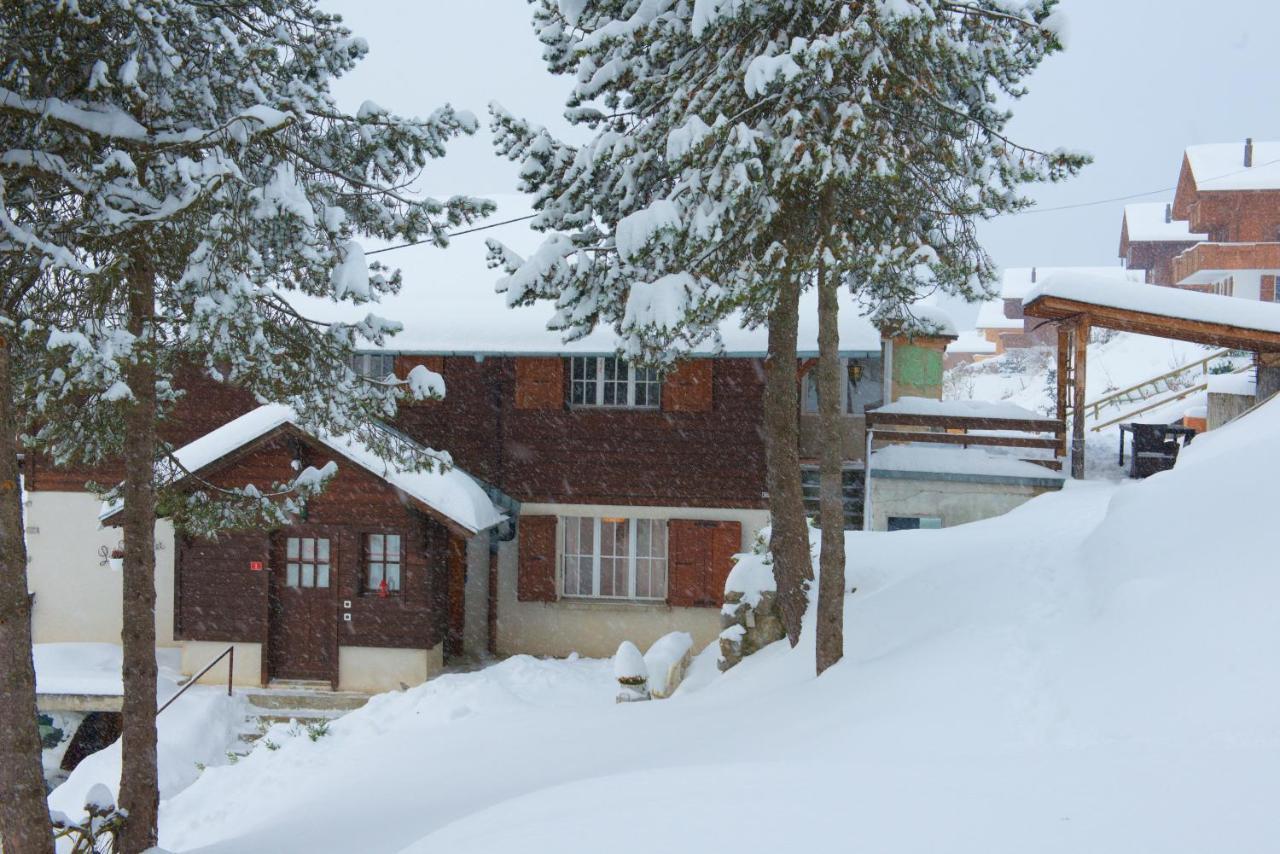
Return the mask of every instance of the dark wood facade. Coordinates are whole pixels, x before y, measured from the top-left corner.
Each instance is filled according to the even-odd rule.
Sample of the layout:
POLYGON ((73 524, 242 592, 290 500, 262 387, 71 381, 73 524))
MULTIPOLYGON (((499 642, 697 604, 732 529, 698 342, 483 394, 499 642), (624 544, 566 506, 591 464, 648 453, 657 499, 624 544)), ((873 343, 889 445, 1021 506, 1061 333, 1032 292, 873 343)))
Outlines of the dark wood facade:
POLYGON ((181 537, 176 558, 175 633, 178 640, 264 643, 264 677, 337 680, 339 646, 430 649, 442 642, 449 630, 448 583, 462 543, 443 523, 430 517, 383 480, 325 447, 318 447, 296 430, 287 428, 202 474, 217 485, 268 484, 293 477, 293 460, 319 465, 337 457, 340 471, 321 495, 307 501, 305 516, 274 532, 229 532, 212 541, 181 537), (284 585, 285 543, 289 537, 324 539, 329 546, 329 586, 302 590, 284 585), (400 590, 385 596, 365 584, 364 539, 367 534, 399 534, 403 559, 400 590))
POLYGON ((445 400, 404 407, 397 426, 426 445, 447 449, 460 467, 520 502, 705 507, 763 508, 767 504, 764 496, 763 377, 760 360, 744 358, 695 360, 665 380, 659 410, 571 406, 564 358, 457 357, 442 358, 439 369, 448 387, 445 400))

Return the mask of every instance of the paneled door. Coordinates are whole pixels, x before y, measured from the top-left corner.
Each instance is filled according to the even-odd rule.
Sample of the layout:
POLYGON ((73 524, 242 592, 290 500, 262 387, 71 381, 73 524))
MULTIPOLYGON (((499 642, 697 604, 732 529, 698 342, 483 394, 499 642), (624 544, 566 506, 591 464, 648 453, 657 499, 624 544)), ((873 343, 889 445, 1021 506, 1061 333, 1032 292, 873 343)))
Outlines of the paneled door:
POLYGON ((269 645, 269 673, 272 678, 337 681, 336 607, 335 598, 337 556, 335 539, 326 532, 292 527, 278 533, 273 539, 271 615, 269 645))

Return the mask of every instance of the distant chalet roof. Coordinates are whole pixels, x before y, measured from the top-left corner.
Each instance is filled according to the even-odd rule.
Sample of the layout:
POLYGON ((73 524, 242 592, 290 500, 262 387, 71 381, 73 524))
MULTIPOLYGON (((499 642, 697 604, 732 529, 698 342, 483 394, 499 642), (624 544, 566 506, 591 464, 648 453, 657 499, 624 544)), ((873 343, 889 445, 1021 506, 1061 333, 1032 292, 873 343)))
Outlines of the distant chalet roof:
MULTIPOLYGON (((485 238, 497 239, 527 257, 536 250, 543 236, 529 229, 524 221, 454 238, 446 250, 425 244, 369 257, 403 271, 402 291, 378 303, 353 306, 289 294, 288 299, 303 315, 324 321, 357 322, 370 313, 402 323, 405 329, 385 342, 384 351, 441 355, 612 355, 619 347, 613 329, 599 329, 580 339, 565 343, 562 332, 546 328, 556 313, 549 301, 509 309, 504 295, 494 291, 502 271, 487 267, 485 238)), ((881 332, 865 317, 853 297, 842 291, 840 306, 840 350, 847 355, 877 353, 881 350, 881 332)), ((767 352, 767 328, 744 329, 736 315, 719 326, 725 355, 762 356, 767 352)), ((811 289, 801 297, 798 346, 801 356, 817 356, 817 294, 811 289)), ((934 306, 918 304, 910 310, 918 320, 933 324, 940 335, 952 337, 958 332, 947 314, 934 306)), ((496 196, 497 210, 488 221, 495 222, 531 214, 526 196, 496 196)), ((714 352, 713 342, 706 342, 696 353, 709 356, 714 352)))
POLYGON ((1245 142, 1206 144, 1189 146, 1185 153, 1197 190, 1202 192, 1280 189, 1280 141, 1253 141, 1252 166, 1244 166, 1245 142))
POLYGON ((977 329, 961 331, 956 340, 947 346, 946 353, 955 355, 968 354, 984 355, 996 353, 996 344, 987 338, 977 329))
POLYGON ((1107 278, 1078 273, 1064 273, 1050 278, 1029 292, 1024 299, 1024 310, 1028 316, 1056 320, 1086 315, 1097 325, 1155 336, 1247 350, 1280 351, 1280 304, 1151 285, 1116 282, 1107 278))
POLYGON ((1173 219, 1166 221, 1166 212, 1171 205, 1162 202, 1130 204, 1124 207, 1123 227, 1130 242, 1200 242, 1208 239, 1208 234, 1192 233, 1188 221, 1173 219))
POLYGON ((1006 299, 1023 299, 1036 284, 1063 273, 1077 273, 1111 279, 1118 282, 1128 281, 1141 282, 1145 280, 1145 272, 1140 270, 1132 270, 1117 266, 1109 267, 1026 267, 1006 268, 1002 275, 1001 298, 1006 299))
MULTIPOLYGON (((196 473, 212 466, 236 451, 283 428, 290 427, 324 445, 341 457, 337 462, 340 474, 344 462, 350 462, 380 478, 412 500, 420 504, 432 515, 443 518, 470 533, 479 532, 502 522, 505 518, 475 480, 456 466, 443 471, 439 465, 428 471, 416 472, 397 469, 380 459, 362 442, 351 436, 337 437, 304 429, 297 422, 296 416, 290 408, 279 404, 268 404, 259 407, 198 438, 175 451, 174 455, 187 470, 196 473)), ((121 511, 122 502, 103 506, 100 518, 104 520, 121 511)))
POLYGON ((976 329, 1019 330, 1024 329, 1024 320, 1008 318, 1004 312, 1004 300, 1000 297, 981 303, 975 323, 976 329))

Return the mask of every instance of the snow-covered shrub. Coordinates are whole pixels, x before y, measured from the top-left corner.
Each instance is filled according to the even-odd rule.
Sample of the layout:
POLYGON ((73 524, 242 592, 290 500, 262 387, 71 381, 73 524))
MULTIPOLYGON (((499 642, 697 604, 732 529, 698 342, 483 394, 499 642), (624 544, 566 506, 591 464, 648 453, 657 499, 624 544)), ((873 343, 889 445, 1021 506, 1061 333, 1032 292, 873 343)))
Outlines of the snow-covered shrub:
POLYGON ((651 699, 648 684, 648 671, 645 660, 634 643, 623 640, 614 656, 614 673, 619 685, 619 691, 616 698, 618 703, 641 701, 651 699))
POLYGON ((677 631, 666 634, 653 643, 645 654, 644 661, 649 678, 649 689, 652 697, 656 699, 668 698, 679 686, 692 659, 693 636, 686 632, 677 631))

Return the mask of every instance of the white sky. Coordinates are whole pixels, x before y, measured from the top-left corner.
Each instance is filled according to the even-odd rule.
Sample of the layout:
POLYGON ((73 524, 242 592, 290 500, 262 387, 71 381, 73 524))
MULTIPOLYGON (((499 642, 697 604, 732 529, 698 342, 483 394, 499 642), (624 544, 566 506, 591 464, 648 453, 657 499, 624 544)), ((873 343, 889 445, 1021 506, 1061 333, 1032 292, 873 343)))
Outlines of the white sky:
MULTIPOLYGON (((1096 160, 1077 180, 1031 191, 1043 208, 1070 205, 1173 187, 1185 145, 1280 138, 1280 52, 1276 51, 1280 6, 1275 0, 1063 0, 1070 24, 1068 51, 1048 60, 1030 81, 1030 94, 1016 106, 1011 135, 1019 142, 1038 147, 1066 147, 1090 152, 1096 160)), ((495 99, 511 111, 567 133, 561 114, 567 84, 546 73, 532 29, 528 0, 328 0, 323 5, 342 14, 353 32, 367 39, 372 50, 364 64, 337 85, 338 96, 352 110, 368 97, 401 114, 424 115, 445 101, 474 112, 487 125, 486 104, 495 99)), ((1116 264, 1123 201, 1070 210, 1026 214, 986 223, 980 232, 988 250, 1001 266, 1116 264)), ((454 143, 446 160, 436 164, 423 181, 431 193, 508 194, 514 190, 515 167, 494 156, 487 131, 454 143)), ((967 326, 976 310, 953 309, 959 324, 967 326)), ((1172 191, 1144 196, 1139 201, 1163 201, 1172 191)))

